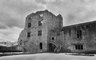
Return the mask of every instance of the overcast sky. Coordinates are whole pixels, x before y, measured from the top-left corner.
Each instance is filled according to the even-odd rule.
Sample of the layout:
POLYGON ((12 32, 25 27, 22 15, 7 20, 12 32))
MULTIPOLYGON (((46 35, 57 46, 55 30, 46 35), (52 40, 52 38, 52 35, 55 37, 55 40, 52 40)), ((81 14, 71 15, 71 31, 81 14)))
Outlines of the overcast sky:
POLYGON ((83 22, 96 20, 96 0, 0 0, 0 41, 17 41, 20 33, 23 28, 24 28, 25 18, 27 15, 33 12, 40 11, 38 10, 43 10, 47 9, 53 13, 57 15, 57 14, 61 14, 63 17, 63 24, 64 26, 68 25, 75 24, 83 22))

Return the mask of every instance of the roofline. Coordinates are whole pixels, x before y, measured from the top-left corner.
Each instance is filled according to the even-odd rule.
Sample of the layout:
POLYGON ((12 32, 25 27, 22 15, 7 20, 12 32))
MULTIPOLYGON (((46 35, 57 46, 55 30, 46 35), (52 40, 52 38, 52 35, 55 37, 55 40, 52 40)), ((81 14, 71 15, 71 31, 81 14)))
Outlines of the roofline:
POLYGON ((96 20, 92 21, 82 23, 76 24, 65 26, 62 27, 64 28, 68 27, 77 26, 86 25, 92 23, 90 24, 95 23, 96 23, 96 20))

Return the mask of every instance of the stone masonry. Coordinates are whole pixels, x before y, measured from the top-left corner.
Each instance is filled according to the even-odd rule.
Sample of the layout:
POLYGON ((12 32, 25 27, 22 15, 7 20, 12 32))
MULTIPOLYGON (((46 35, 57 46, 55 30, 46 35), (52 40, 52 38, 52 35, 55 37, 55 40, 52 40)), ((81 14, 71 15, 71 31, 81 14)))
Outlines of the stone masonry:
POLYGON ((71 52, 75 53, 77 52, 79 53, 84 52, 82 53, 88 52, 93 53, 91 52, 96 52, 96 21, 83 23, 67 26, 64 26, 63 28, 63 19, 61 15, 60 14, 56 16, 56 15, 53 14, 47 10, 43 10, 45 11, 37 11, 36 13, 32 13, 30 14, 26 17, 25 26, 23 30, 22 30, 18 39, 18 48, 24 52, 36 53, 41 52, 57 52, 55 53, 60 52, 71 52))

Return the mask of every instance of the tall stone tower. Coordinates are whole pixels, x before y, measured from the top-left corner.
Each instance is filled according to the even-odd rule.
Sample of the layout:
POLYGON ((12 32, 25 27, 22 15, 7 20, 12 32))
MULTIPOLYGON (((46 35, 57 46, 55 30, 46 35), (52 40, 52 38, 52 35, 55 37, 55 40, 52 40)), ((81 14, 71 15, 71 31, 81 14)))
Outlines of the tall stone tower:
MULTIPOLYGON (((50 46, 49 45, 49 41, 51 37, 50 35, 50 31, 53 30, 60 30, 61 29, 63 25, 62 18, 60 14, 57 16, 56 16, 47 10, 43 10, 45 11, 39 11, 35 13, 29 14, 26 18, 25 27, 20 34, 19 38, 18 39, 19 48, 23 51, 26 52, 30 52, 34 53, 39 52, 44 52, 48 51, 50 46)), ((53 37, 52 39, 54 39, 53 37)))

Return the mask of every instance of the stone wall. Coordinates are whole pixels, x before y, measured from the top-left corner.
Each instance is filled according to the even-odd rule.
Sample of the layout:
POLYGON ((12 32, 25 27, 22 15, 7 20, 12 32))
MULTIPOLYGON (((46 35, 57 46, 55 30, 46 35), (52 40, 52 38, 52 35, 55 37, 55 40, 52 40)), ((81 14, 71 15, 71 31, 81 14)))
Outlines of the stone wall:
POLYGON ((35 53, 40 52, 77 52, 96 51, 96 21, 83 23, 79 24, 71 25, 72 26, 67 26, 63 27, 63 19, 61 15, 60 14, 56 16, 56 15, 53 14, 47 10, 43 11, 37 11, 39 12, 29 14, 26 18, 25 25, 24 29, 22 30, 18 39, 18 45, 19 49, 25 52, 35 53))
POLYGON ((49 36, 50 30, 51 30, 55 28, 57 29, 61 29, 63 24, 61 15, 56 16, 47 10, 43 11, 39 11, 35 13, 30 14, 26 17, 25 28, 24 29, 20 34, 18 41, 20 49, 24 51, 25 52, 30 52, 34 53, 39 52, 44 52, 48 51, 48 41, 50 37, 49 38, 50 34, 49 36), (40 33, 42 33, 39 37, 38 33, 41 31, 43 31, 40 33), (28 36, 28 32, 30 36, 29 38, 28 36), (28 25, 31 25, 31 27, 29 26, 28 28, 28 25))
POLYGON ((92 22, 88 22, 75 25, 63 27, 64 41, 65 43, 66 41, 65 45, 67 50, 68 49, 72 51, 70 52, 81 52, 92 51, 90 52, 95 51, 96 51, 96 21, 92 22), (80 46, 81 45, 83 46, 80 46))

